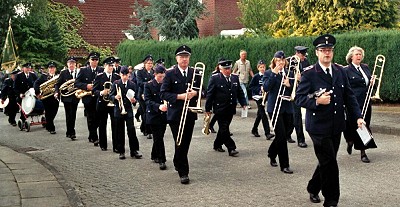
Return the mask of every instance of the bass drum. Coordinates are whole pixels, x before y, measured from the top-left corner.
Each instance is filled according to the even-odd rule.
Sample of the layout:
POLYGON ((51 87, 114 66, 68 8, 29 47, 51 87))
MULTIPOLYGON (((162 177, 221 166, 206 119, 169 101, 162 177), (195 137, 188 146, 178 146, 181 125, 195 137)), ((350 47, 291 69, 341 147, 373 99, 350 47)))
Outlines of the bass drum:
POLYGON ((25 93, 25 97, 22 100, 22 110, 28 115, 39 115, 43 114, 44 110, 44 106, 42 102, 38 99, 36 98, 35 94, 35 90, 32 88, 31 88, 25 93))

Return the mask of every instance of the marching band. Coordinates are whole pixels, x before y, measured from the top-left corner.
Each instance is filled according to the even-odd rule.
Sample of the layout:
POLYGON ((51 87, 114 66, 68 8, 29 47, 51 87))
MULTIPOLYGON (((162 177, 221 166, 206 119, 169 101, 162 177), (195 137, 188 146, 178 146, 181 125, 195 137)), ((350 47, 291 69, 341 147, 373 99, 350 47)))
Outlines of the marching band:
MULTIPOLYGON (((66 137, 76 140, 75 122, 78 104, 81 99, 84 104, 89 134, 88 140, 103 151, 108 149, 107 134, 111 134, 113 152, 118 153, 120 159, 125 159, 125 127, 127 131, 131 158, 142 158, 134 124, 134 106, 138 103, 142 110, 141 131, 153 139, 151 158, 163 170, 167 169, 164 140, 167 124, 171 129, 175 144, 173 163, 182 184, 190 183, 188 154, 197 115, 202 90, 206 90, 205 114, 210 117, 212 112, 219 126, 213 148, 219 152, 225 152, 221 145, 226 145, 229 156, 237 157, 236 145, 231 136, 229 126, 236 111, 237 102, 247 109, 246 96, 241 88, 238 75, 232 73, 232 61, 220 59, 217 66, 219 72, 211 75, 207 89, 202 89, 204 71, 190 67, 191 48, 185 44, 175 50, 176 64, 170 69, 165 69, 163 61, 153 66, 153 56, 147 55, 143 61, 143 70, 138 70, 134 78, 127 66, 119 66, 120 57, 107 57, 99 66, 100 54, 92 51, 88 56, 89 65, 78 69, 76 57, 67 58, 67 67, 56 75, 56 63, 51 61, 47 65, 47 73, 43 73, 39 78, 31 71, 31 63, 23 64, 20 72, 15 69, 3 83, 1 90, 1 107, 5 109, 9 124, 13 126, 17 125, 15 117, 20 108, 21 114, 19 126, 21 130, 30 126, 25 120, 28 116, 41 115, 40 110, 32 110, 37 113, 27 112, 24 108, 24 98, 29 95, 30 88, 34 88, 34 93, 39 101, 43 103, 45 119, 41 122, 51 134, 57 134, 54 122, 59 106, 59 99, 63 102, 66 119, 66 137), (111 133, 106 133, 108 118, 111 122, 111 133)), ((331 35, 322 35, 313 41, 318 62, 313 65, 309 64, 306 58, 307 47, 295 46, 296 55, 287 58, 282 50, 276 52, 267 71, 265 60, 260 60, 257 66, 258 72, 253 78, 250 84, 250 89, 258 107, 257 117, 251 132, 254 136, 259 137, 257 126, 262 122, 267 140, 273 139, 268 151, 271 166, 275 167, 280 166, 282 172, 292 174, 293 170, 289 167, 289 154, 287 144, 291 139, 292 131, 296 128, 298 147, 306 148, 301 117, 301 107, 306 109, 305 128, 311 138, 319 163, 307 187, 311 202, 321 202, 318 195, 321 190, 327 206, 336 206, 339 199, 339 171, 336 158, 342 132, 344 131, 349 155, 353 146, 361 151, 361 161, 370 162, 364 150, 377 147, 373 141, 364 146, 356 132, 357 127, 361 127, 365 119, 369 128, 372 107, 367 103, 366 112, 361 111, 363 102, 371 97, 365 95, 368 86, 374 83, 376 75, 372 73, 366 65, 361 63, 364 53, 363 48, 353 47, 346 58, 349 65, 344 67, 332 62, 334 47, 337 40, 331 35)), ((211 124, 210 129, 214 130, 211 124)))

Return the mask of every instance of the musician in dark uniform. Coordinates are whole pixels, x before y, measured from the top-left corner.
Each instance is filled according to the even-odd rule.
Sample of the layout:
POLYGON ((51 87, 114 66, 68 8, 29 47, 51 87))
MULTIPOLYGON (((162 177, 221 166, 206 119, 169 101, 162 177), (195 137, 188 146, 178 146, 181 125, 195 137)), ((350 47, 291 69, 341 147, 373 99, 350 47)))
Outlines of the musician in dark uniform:
POLYGON ((162 171, 166 169, 166 160, 164 140, 164 135, 166 130, 167 120, 166 114, 167 112, 167 104, 161 99, 160 95, 160 91, 161 85, 165 76, 165 70, 164 66, 160 64, 155 67, 154 72, 154 78, 149 82, 144 85, 144 98, 146 102, 146 122, 150 127, 153 133, 153 145, 151 154, 151 158, 154 162, 159 163, 159 167, 162 171))
POLYGON ((17 99, 18 95, 13 88, 15 79, 16 79, 16 76, 19 72, 19 70, 13 70, 15 71, 11 72, 11 77, 5 79, 2 86, 1 91, 1 101, 3 105, 5 101, 8 97, 9 102, 7 106, 5 108, 4 112, 8 117, 8 121, 12 126, 16 126, 17 125, 15 119, 16 113, 18 112, 19 108, 17 104, 17 99))
POLYGON ((100 56, 100 54, 96 52, 91 52, 88 56, 89 65, 81 70, 76 79, 75 83, 75 87, 87 91, 93 92, 89 95, 87 95, 82 97, 82 101, 84 105, 87 117, 87 125, 89 133, 88 140, 94 143, 94 146, 98 146, 99 141, 98 140, 98 135, 97 131, 98 125, 98 119, 96 115, 96 107, 97 97, 94 95, 93 90, 94 80, 97 75, 98 74, 103 72, 104 68, 98 65, 100 56))
MULTIPOLYGON (((349 65, 345 67, 345 70, 351 87, 356 97, 361 110, 364 105, 368 89, 372 81, 371 77, 371 73, 369 69, 368 65, 361 63, 364 57, 364 51, 361 47, 353 46, 349 51, 346 57, 346 60, 349 65)), ((361 161, 365 163, 371 162, 366 154, 365 150, 371 148, 377 148, 377 147, 373 139, 365 146, 357 132, 357 128, 356 121, 357 117, 352 117, 350 113, 346 121, 346 129, 344 132, 344 136, 348 145, 347 147, 347 151, 350 155, 352 152, 353 145, 356 150, 360 150, 361 154, 361 161)), ((365 125, 370 132, 371 113, 372 109, 370 101, 369 103, 364 118, 366 123, 365 125)))
MULTIPOLYGON (((306 148, 308 146, 305 141, 305 137, 304 135, 302 119, 301 108, 302 107, 298 106, 293 102, 294 114, 294 126, 296 133, 297 140, 298 146, 302 148, 306 148)), ((296 82, 300 81, 301 76, 301 72, 303 72, 304 68, 308 67, 310 64, 307 58, 307 50, 308 48, 304 46, 297 46, 293 48, 295 49, 296 53, 294 54, 300 58, 300 63, 299 67, 300 73, 296 75, 296 82)))
POLYGON ((61 94, 61 100, 63 103, 65 112, 66 120, 66 126, 67 130, 66 133, 66 137, 70 138, 71 140, 75 140, 76 138, 75 124, 76 118, 77 109, 80 99, 77 98, 74 93, 71 94, 67 96, 62 96, 60 90, 60 86, 66 82, 72 79, 76 78, 78 72, 76 66, 76 61, 75 57, 69 57, 67 61, 67 69, 61 70, 60 75, 56 85, 55 86, 55 90, 56 92, 54 96, 57 98, 59 98, 61 94))
POLYGON ((114 104, 114 116, 116 120, 117 134, 117 149, 120 154, 118 159, 125 159, 125 125, 126 125, 129 142, 130 156, 139 159, 143 156, 139 150, 139 143, 137 138, 135 129, 134 124, 132 104, 136 102, 136 99, 133 97, 128 100, 127 93, 129 89, 136 93, 136 86, 133 82, 129 80, 129 71, 126 66, 122 66, 120 73, 121 79, 114 82, 110 93, 110 100, 112 100, 114 104), (123 103, 123 108, 119 106, 121 100, 123 103), (127 114, 121 114, 125 110, 127 114), (120 94, 117 92, 120 91, 120 94))
POLYGON ((116 56, 114 58, 115 62, 114 63, 114 73, 115 73, 119 74, 121 69, 120 62, 121 64, 121 58, 120 58, 116 56))
POLYGON ((113 73, 114 69, 113 65, 115 60, 114 57, 108 57, 103 61, 104 67, 104 72, 97 75, 94 82, 94 90, 93 88, 94 93, 97 98, 96 110, 99 123, 99 144, 102 151, 107 151, 107 124, 108 116, 110 116, 111 123, 112 139, 113 152, 118 152, 117 147, 117 142, 116 138, 117 136, 117 132, 115 120, 114 115, 114 107, 110 101, 109 96, 110 91, 111 87, 107 89, 103 87, 107 81, 110 87, 115 81, 120 79, 120 75, 113 73))
POLYGON ((274 128, 275 137, 268 150, 268 156, 270 159, 270 165, 277 168, 276 156, 279 156, 279 163, 281 171, 288 174, 292 174, 293 172, 290 168, 289 161, 289 157, 287 145, 287 140, 289 140, 293 127, 293 106, 289 98, 284 98, 281 96, 289 97, 291 96, 294 80, 289 78, 293 78, 293 72, 287 68, 288 64, 283 51, 278 51, 274 54, 274 58, 271 60, 270 69, 265 72, 263 77, 264 81, 263 88, 265 92, 268 92, 268 97, 267 112, 271 119, 271 123, 274 128), (280 107, 279 102, 281 102, 280 107))
POLYGON ((339 199, 340 192, 339 187, 339 170, 336 158, 340 142, 341 133, 345 128, 345 106, 352 117, 358 117, 357 124, 361 128, 363 121, 359 106, 349 83, 345 70, 339 65, 332 63, 333 55, 333 51, 336 40, 332 35, 327 34, 318 37, 314 40, 313 44, 316 48, 317 63, 305 69, 302 75, 296 94, 295 100, 297 105, 306 108, 306 129, 312 139, 315 153, 319 163, 307 187, 310 197, 311 202, 316 203, 320 203, 319 192, 320 190, 325 198, 324 206, 337 206, 339 199), (326 92, 321 95, 316 97, 313 93, 321 89, 326 89, 326 92))
MULTIPOLYGON (((189 106, 195 107, 197 104, 198 91, 193 89, 187 91, 191 86, 187 87, 192 81, 194 73, 194 69, 189 66, 191 50, 187 45, 179 46, 175 52, 177 64, 171 70, 167 70, 163 83, 160 90, 161 94, 161 99, 168 101, 167 120, 170 126, 175 142, 177 141, 180 121, 184 106, 185 99, 189 100, 189 106)), ((175 144, 174 164, 175 168, 178 172, 182 184, 189 184, 190 180, 188 175, 189 173, 188 153, 190 144, 192 137, 195 120, 197 120, 197 113, 194 113, 188 110, 186 120, 182 125, 184 129, 180 145, 175 144)), ((196 76, 194 82, 195 87, 200 87, 201 80, 199 76, 196 76)))
POLYGON ((221 148, 224 143, 228 151, 229 156, 237 157, 239 152, 236 149, 236 145, 234 141, 231 137, 229 127, 232 120, 234 114, 236 114, 236 106, 238 101, 242 107, 247 107, 245 97, 243 91, 240 87, 239 79, 237 75, 231 74, 232 70, 232 61, 223 59, 218 64, 220 69, 220 73, 217 73, 212 76, 211 77, 208 84, 205 108, 207 114, 211 116, 211 111, 215 114, 219 127, 217 135, 213 147, 215 151, 222 152, 226 151, 221 148))
POLYGON ((48 71, 48 73, 42 73, 42 75, 35 81, 34 86, 35 92, 38 98, 42 100, 43 106, 44 104, 46 123, 46 130, 50 132, 50 134, 56 134, 54 122, 55 117, 57 114, 59 106, 59 102, 57 98, 52 95, 44 99, 41 99, 42 98, 40 94, 40 85, 53 78, 56 76, 56 64, 54 61, 50 61, 47 65, 48 71))
MULTIPOLYGON (((22 71, 17 74, 14 83, 14 89, 16 94, 18 94, 17 102, 20 104, 22 103, 22 100, 25 96, 25 92, 29 90, 31 88, 33 88, 33 85, 37 78, 37 77, 34 72, 30 72, 32 67, 31 63, 25 63, 22 67, 22 71)), ((20 119, 22 123, 25 121, 25 117, 21 111, 20 119)))
POLYGON ((258 68, 259 73, 255 74, 251 80, 249 86, 250 91, 251 89, 253 99, 256 101, 258 110, 257 111, 257 115, 254 123, 251 132, 255 137, 260 137, 259 133, 258 132, 258 126, 260 122, 261 120, 265 134, 266 138, 268 141, 276 135, 271 134, 270 132, 270 128, 268 118, 265 111, 265 106, 263 102, 263 92, 262 88, 263 84, 263 76, 265 72, 266 68, 266 64, 264 60, 260 60, 257 65, 257 70, 258 68))
MULTIPOLYGON (((154 75, 153 66, 153 59, 152 55, 147 55, 142 61, 144 65, 143 69, 138 71, 137 74, 136 78, 138 90, 138 94, 137 97, 139 101, 139 107, 140 107, 142 111, 146 111, 146 106, 144 98, 144 84, 148 82, 153 79, 154 75)), ((142 120, 140 128, 141 132, 150 139, 152 138, 150 127, 146 125, 146 119, 147 113, 143 113, 142 116, 142 120)))

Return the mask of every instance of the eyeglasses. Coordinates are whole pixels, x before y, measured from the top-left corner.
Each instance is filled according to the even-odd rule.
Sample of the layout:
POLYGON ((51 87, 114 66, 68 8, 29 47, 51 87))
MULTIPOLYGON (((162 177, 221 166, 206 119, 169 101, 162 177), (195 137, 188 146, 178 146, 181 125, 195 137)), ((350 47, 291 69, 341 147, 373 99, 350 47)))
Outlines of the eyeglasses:
POLYGON ((318 49, 319 52, 326 53, 332 53, 333 51, 333 49, 318 49))
POLYGON ((99 59, 90 59, 93 61, 99 61, 99 59))

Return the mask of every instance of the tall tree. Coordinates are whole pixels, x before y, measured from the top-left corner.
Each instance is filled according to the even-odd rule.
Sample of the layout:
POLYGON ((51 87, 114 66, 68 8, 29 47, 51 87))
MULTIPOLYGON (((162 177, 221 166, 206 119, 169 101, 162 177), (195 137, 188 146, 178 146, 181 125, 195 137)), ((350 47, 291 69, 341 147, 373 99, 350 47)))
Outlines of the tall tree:
POLYGON ((284 10, 279 11, 279 19, 273 24, 272 28, 276 37, 291 36, 314 35, 318 35, 324 33, 335 33, 350 30, 361 29, 384 28, 391 28, 396 26, 396 22, 398 18, 398 1, 388 0, 289 0, 284 10))
MULTIPOLYGON (((139 18, 143 17, 145 18, 139 20, 141 24, 146 24, 150 22, 151 26, 158 30, 158 34, 168 39, 195 38, 199 37, 199 31, 196 20, 202 17, 205 13, 205 6, 197 0, 146 0, 150 5, 146 8, 141 10, 137 10, 137 14, 139 14, 139 11, 142 12, 139 18)), ((146 25, 141 25, 144 27, 146 25)))
POLYGON ((150 24, 153 18, 150 11, 151 7, 145 6, 140 5, 137 0, 135 0, 135 3, 133 8, 136 10, 132 18, 134 18, 138 19, 139 23, 139 25, 132 24, 130 32, 132 36, 136 39, 141 39, 148 40, 152 39, 152 37, 150 31, 151 26, 150 24))
POLYGON ((277 20, 278 16, 277 10, 279 5, 282 0, 241 0, 237 2, 239 10, 241 11, 241 16, 237 18, 245 27, 253 31, 257 34, 270 33, 269 28, 270 27, 266 27, 266 24, 270 24, 277 20))

